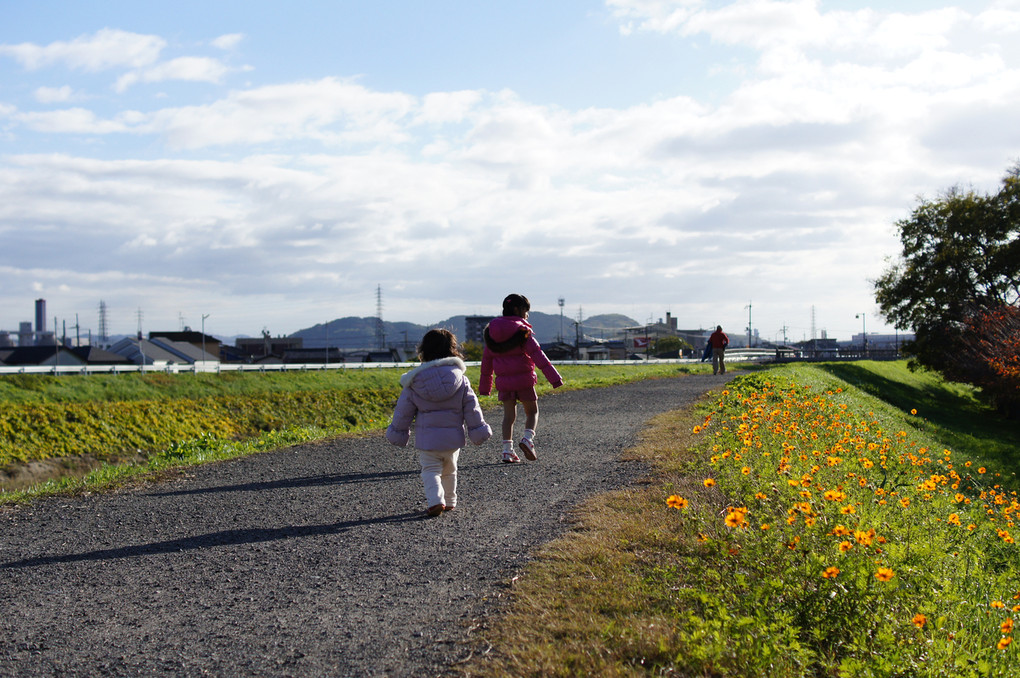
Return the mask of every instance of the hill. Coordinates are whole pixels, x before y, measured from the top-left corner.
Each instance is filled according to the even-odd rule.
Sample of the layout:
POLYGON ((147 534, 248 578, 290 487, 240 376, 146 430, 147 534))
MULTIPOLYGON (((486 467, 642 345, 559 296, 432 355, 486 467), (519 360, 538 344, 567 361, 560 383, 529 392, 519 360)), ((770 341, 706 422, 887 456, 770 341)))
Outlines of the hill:
MULTIPOLYGON (((328 345, 344 349, 370 348, 376 346, 377 319, 373 317, 344 317, 296 331, 289 336, 303 338, 305 347, 318 348, 328 345)), ((383 321, 383 332, 387 346, 399 346, 413 349, 427 330, 433 327, 441 327, 449 329, 462 339, 465 335, 465 315, 456 315, 434 325, 426 326, 408 322, 397 322, 383 321)), ((560 338, 573 344, 577 335, 574 319, 536 311, 529 314, 529 320, 540 343, 553 342, 560 338)), ((620 328, 637 325, 635 320, 620 314, 603 314, 584 319, 581 329, 583 336, 590 338, 614 338, 620 328)))

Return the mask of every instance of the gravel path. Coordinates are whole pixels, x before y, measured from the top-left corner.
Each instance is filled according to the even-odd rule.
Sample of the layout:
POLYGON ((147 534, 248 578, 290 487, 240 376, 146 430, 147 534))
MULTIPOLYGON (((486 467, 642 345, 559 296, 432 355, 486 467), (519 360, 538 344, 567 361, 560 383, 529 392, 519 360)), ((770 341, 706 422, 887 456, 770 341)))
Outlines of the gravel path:
MULTIPOLYGON (((110 495, 40 501, 29 507, 0 511, 0 676, 420 676, 443 675, 472 651, 471 628, 496 607, 496 598, 533 549, 564 531, 568 510, 586 496, 626 485, 642 472, 639 464, 619 462, 619 456, 653 414, 685 406, 732 376, 689 376, 543 396, 537 437, 539 462, 516 465, 498 464, 498 441, 462 451, 458 510, 435 519, 422 518, 424 503, 415 453, 388 445, 380 434, 334 440, 197 468, 163 483, 110 495)), ((486 412, 488 422, 498 431, 501 413, 486 412)))

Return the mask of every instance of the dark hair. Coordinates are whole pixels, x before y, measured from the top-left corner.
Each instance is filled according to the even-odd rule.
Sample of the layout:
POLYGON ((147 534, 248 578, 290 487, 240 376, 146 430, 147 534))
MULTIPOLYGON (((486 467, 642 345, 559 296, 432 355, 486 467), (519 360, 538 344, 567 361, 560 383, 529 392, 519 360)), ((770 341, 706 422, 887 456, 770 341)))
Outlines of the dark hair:
POLYGON ((451 357, 458 357, 463 358, 463 354, 459 350, 457 338, 451 331, 443 329, 431 329, 424 335, 417 349, 419 358, 425 362, 451 357))
POLYGON ((523 314, 530 311, 530 302, 524 295, 516 294, 510 294, 502 301, 502 316, 518 316, 523 317, 523 314))

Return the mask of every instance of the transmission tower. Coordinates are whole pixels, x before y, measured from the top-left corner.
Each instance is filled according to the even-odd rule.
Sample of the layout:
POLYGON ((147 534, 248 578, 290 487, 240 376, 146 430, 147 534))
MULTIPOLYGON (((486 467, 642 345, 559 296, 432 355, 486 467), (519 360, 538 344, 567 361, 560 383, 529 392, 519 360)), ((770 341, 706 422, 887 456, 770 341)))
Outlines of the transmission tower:
POLYGON ((105 347, 109 340, 108 311, 105 301, 101 300, 99 303, 99 323, 98 327, 99 335, 99 342, 101 346, 105 347))
POLYGON ((811 333, 810 337, 812 341, 817 338, 816 331, 816 321, 815 306, 811 306, 811 324, 810 329, 811 333))
POLYGON ((377 285, 376 298, 377 305, 376 328, 376 347, 379 349, 385 349, 385 334, 383 320, 383 306, 381 285, 377 285))

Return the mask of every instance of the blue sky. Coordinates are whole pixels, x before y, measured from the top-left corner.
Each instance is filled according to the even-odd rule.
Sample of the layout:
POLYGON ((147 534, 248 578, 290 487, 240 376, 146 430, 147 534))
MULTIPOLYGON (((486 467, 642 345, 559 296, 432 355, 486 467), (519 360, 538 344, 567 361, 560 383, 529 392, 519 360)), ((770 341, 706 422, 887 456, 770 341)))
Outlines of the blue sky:
POLYGON ((48 314, 98 332, 98 301, 106 301, 112 333, 133 332, 141 308, 144 331, 205 323, 211 334, 284 334, 337 317, 375 315, 377 285, 382 287, 385 319, 431 323, 462 313, 495 313, 510 290, 529 295, 534 309, 556 314, 561 296, 570 316, 620 311, 642 322, 672 313, 684 327, 723 326, 742 334, 752 304, 752 325, 765 337, 806 338, 814 328, 842 339, 862 330, 883 331, 869 283, 899 250, 894 227, 918 202, 957 184, 989 192, 1020 155, 1020 0, 977 2, 886 2, 630 0, 489 3, 444 1, 340 2, 0 2, 0 330, 33 318, 33 299, 47 298, 48 314))

